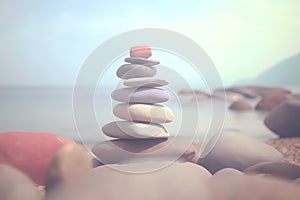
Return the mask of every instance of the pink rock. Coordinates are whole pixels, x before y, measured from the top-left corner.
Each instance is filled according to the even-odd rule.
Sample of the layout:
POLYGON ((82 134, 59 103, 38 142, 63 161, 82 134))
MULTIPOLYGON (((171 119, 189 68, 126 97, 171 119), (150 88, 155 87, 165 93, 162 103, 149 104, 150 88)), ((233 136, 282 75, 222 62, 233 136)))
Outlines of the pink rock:
POLYGON ((36 184, 40 185, 44 185, 46 172, 51 159, 59 148, 66 144, 70 143, 74 143, 73 141, 56 135, 51 133, 29 132, 5 132, 0 134, 0 164, 5 164, 13 166, 21 171, 31 178, 36 184))
POLYGON ((130 52, 130 57, 137 57, 146 58, 146 59, 150 57, 152 54, 151 48, 148 46, 133 46, 135 47, 131 47, 130 52))

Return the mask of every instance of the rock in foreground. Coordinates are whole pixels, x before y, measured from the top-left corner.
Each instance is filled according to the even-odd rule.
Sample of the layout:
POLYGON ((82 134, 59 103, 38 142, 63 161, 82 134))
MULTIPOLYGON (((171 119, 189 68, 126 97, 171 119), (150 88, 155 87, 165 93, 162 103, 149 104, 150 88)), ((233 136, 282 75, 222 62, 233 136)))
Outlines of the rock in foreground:
POLYGON ((255 164, 268 161, 273 162, 278 161, 282 159, 282 155, 277 150, 270 146, 257 140, 242 134, 234 132, 223 132, 211 152, 205 157, 199 160, 199 164, 203 166, 207 169, 212 173, 214 173, 224 168, 233 168, 238 170, 242 170, 255 164))
POLYGON ((114 170, 113 165, 109 166, 101 166, 92 170, 85 176, 71 182, 61 185, 61 187, 49 194, 47 200, 81 200, 85 199, 94 200, 102 199, 117 200, 121 199, 132 200, 146 199, 144 200, 170 199, 174 200, 178 199, 209 199, 206 183, 210 179, 211 175, 207 170, 200 166, 190 163, 186 163, 182 164, 178 163, 173 163, 171 166, 148 173, 138 174, 127 173, 114 170))
POLYGON ((90 155, 88 153, 83 147, 76 144, 69 144, 64 146, 55 154, 48 168, 46 179, 46 188, 44 188, 48 191, 54 187, 60 182, 66 181, 67 180, 72 179, 85 173, 92 168, 92 164, 90 155))
POLYGON ((16 169, 12 167, 5 165, 0 165, 0 199, 7 200, 42 200, 42 196, 35 185, 34 184, 29 178, 16 169))
POLYGON ((128 163, 133 160, 135 162, 139 159, 143 160, 147 159, 150 161, 154 161, 157 159, 164 159, 171 158, 179 159, 184 162, 191 162, 196 163, 200 157, 199 152, 201 145, 199 144, 192 144, 188 141, 170 138, 164 139, 153 139, 141 140, 143 139, 128 140, 120 139, 102 142, 98 143, 92 148, 92 152, 98 157, 101 163, 105 164, 128 163))
POLYGON ((29 132, 8 132, 4 133, 0 133, 0 164, 5 164, 10 165, 15 167, 24 173, 28 176, 35 182, 39 185, 44 185, 46 172, 51 159, 59 148, 66 144, 72 143, 73 145, 74 142, 70 140, 56 135, 51 133, 29 132))
POLYGON ((300 199, 300 192, 299 187, 295 184, 289 183, 281 180, 277 180, 268 178, 239 175, 241 176, 223 177, 218 177, 211 179, 209 186, 211 193, 210 200, 255 200, 292 200, 300 199))
POLYGON ((284 162, 264 162, 252 166, 244 170, 245 173, 248 174, 265 174, 270 175, 274 177, 282 178, 284 179, 293 180, 299 177, 300 177, 300 166, 284 162))

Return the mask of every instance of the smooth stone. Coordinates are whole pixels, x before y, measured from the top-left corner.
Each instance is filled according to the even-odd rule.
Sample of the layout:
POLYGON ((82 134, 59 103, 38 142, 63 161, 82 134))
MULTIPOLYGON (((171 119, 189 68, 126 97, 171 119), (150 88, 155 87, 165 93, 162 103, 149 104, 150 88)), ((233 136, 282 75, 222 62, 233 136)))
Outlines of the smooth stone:
POLYGON ((5 200, 43 200, 42 195, 38 189, 32 181, 25 175, 23 173, 12 167, 7 165, 0 165, 0 199, 5 200))
MULTIPOLYGON (((254 99, 258 97, 259 96, 256 92, 249 88, 241 86, 242 87, 236 86, 238 87, 230 87, 225 89, 226 92, 231 92, 239 94, 245 97, 246 98, 254 99)), ((218 89, 216 90, 215 91, 221 90, 225 90, 223 89, 218 89)))
POLYGON ((300 94, 295 94, 294 93, 293 98, 300 101, 300 94))
POLYGON ((231 102, 242 100, 245 100, 245 97, 240 94, 232 92, 221 90, 215 90, 214 92, 213 90, 212 96, 211 94, 212 98, 228 101, 231 102))
MULTIPOLYGON (((255 164, 262 162, 274 162, 282 160, 282 155, 274 148, 260 141, 242 134, 241 133, 231 132, 227 131, 222 133, 211 151, 207 156, 199 160, 199 164, 203 166, 207 169, 212 173, 214 173, 224 168, 233 168, 241 171, 255 164)), ((213 137, 210 141, 214 141, 213 137)), ((210 142, 206 145, 211 145, 210 142)))
POLYGON ((51 133, 33 132, 5 132, 0 134, 0 164, 5 164, 13 166, 21 171, 31 178, 36 184, 40 185, 44 185, 46 172, 49 164, 56 151, 64 145, 70 143, 74 143, 73 141, 56 135, 51 133))
POLYGON ((124 81, 124 85, 131 87, 158 87, 167 85, 170 83, 167 80, 159 78, 153 77, 144 77, 140 78, 134 78, 128 79, 124 81))
POLYGON ((266 116, 264 120, 264 124, 272 131, 281 137, 295 137, 300 136, 300 125, 299 121, 300 117, 300 101, 296 100, 288 100, 290 101, 286 101, 279 105, 275 108, 266 116))
POLYGON ((125 61, 129 63, 136 64, 138 64, 146 66, 152 66, 160 64, 160 62, 155 60, 151 60, 143 58, 137 57, 128 57, 130 58, 125 58, 125 61))
POLYGON ((257 94, 257 95, 262 97, 271 92, 274 93, 272 92, 283 93, 291 93, 291 91, 287 89, 280 87, 270 87, 262 86, 258 86, 252 85, 254 86, 244 86, 247 88, 251 90, 257 94))
POLYGON ((249 174, 267 174, 272 176, 275 177, 291 180, 293 180, 300 177, 300 166, 284 162, 262 162, 264 163, 259 163, 248 168, 244 170, 244 173, 249 174))
POLYGON ((168 107, 156 104, 155 105, 143 104, 134 104, 120 103, 122 104, 117 104, 113 109, 113 111, 114 115, 120 118, 125 120, 142 122, 157 123, 168 123, 173 121, 174 117, 173 111, 169 108, 168 107))
POLYGON ((197 94, 193 96, 192 100, 195 101, 203 101, 211 99, 210 98, 210 97, 204 94, 197 94))
MULTIPOLYGON (((121 171, 115 170, 115 165, 108 165, 97 167, 84 176, 76 180, 64 184, 59 188, 48 196, 47 200, 63 200, 68 199, 77 200, 82 199, 97 200, 102 199, 117 200, 124 199, 137 200, 141 199, 146 200, 153 200, 168 199, 172 200, 181 199, 209 199, 209 194, 207 190, 206 184, 212 175, 207 170, 200 166, 190 163, 178 163, 176 162, 169 166, 146 173, 128 173, 121 171)), ((132 164, 121 165, 129 168, 137 166, 132 164)))
POLYGON ((85 173, 92 168, 92 163, 91 158, 87 151, 83 147, 76 144, 67 144, 57 151, 50 163, 47 171, 45 189, 47 192, 55 187, 59 183, 64 181, 71 180, 85 173))
POLYGON ((294 180, 293 183, 300 185, 300 178, 298 178, 294 180))
POLYGON ((239 99, 241 100, 234 101, 229 107, 229 109, 239 111, 244 111, 251 110, 252 108, 252 106, 244 99, 239 99))
POLYGON ((212 178, 214 177, 225 176, 223 177, 227 176, 228 177, 244 175, 244 173, 238 170, 231 168, 226 168, 222 169, 218 171, 214 174, 212 178))
POLYGON ((131 47, 130 50, 130 57, 139 57, 147 59, 148 58, 152 56, 152 52, 151 47, 147 46, 133 46, 135 47, 131 47))
POLYGON ((140 123, 128 121, 115 121, 117 122, 113 122, 109 123, 102 127, 102 130, 104 134, 110 137, 116 138, 127 139, 149 138, 165 138, 169 137, 169 133, 167 131, 162 125, 158 124, 150 123, 151 124, 145 123, 140 123))
POLYGON ((201 90, 197 89, 187 88, 183 88, 185 89, 181 89, 178 93, 178 94, 183 95, 189 94, 191 95, 195 95, 202 94, 209 97, 209 94, 201 90))
POLYGON ((156 138, 154 139, 134 139, 128 140, 120 139, 101 142, 93 146, 92 149, 93 154, 98 157, 98 161, 97 165, 110 164, 114 164, 128 162, 138 162, 139 159, 144 161, 146 159, 153 161, 164 158, 166 159, 170 158, 174 159, 178 159, 182 162, 190 162, 195 163, 199 160, 201 144, 195 143, 191 144, 188 140, 172 138, 166 138, 162 139, 156 138))
POLYGON ((38 190, 43 197, 45 196, 45 186, 37 185, 39 186, 36 186, 38 190))
MULTIPOLYGON (((240 94, 247 98, 250 98, 263 97, 268 94, 271 93, 291 93, 290 91, 284 88, 278 87, 268 87, 256 85, 247 85, 245 86, 235 86, 227 88, 225 88, 226 93, 227 92, 239 93, 240 94)), ((224 88, 220 88, 213 91, 218 92, 219 92, 224 90, 224 88)))
POLYGON ((264 96, 262 98, 257 104, 255 108, 257 110, 264 110, 268 111, 271 110, 277 106, 281 103, 289 99, 292 99, 292 95, 288 93, 283 92, 279 92, 275 91, 276 92, 270 92, 268 93, 264 96))
POLYGON ((156 88, 149 88, 142 87, 138 88, 124 88, 113 91, 111 95, 112 98, 117 101, 129 103, 143 103, 152 104, 165 102, 169 100, 169 93, 166 91, 162 89, 156 88))
POLYGON ((157 71, 156 68, 153 67, 136 64, 125 64, 121 66, 120 66, 117 71, 116 73, 118 77, 124 79, 128 79, 142 77, 151 77, 155 75, 157 71))
POLYGON ((299 187, 295 184, 290 183, 280 179, 273 179, 264 177, 250 176, 240 176, 223 177, 221 176, 212 178, 209 182, 210 196, 209 200, 256 200, 277 200, 300 199, 300 192, 299 187))

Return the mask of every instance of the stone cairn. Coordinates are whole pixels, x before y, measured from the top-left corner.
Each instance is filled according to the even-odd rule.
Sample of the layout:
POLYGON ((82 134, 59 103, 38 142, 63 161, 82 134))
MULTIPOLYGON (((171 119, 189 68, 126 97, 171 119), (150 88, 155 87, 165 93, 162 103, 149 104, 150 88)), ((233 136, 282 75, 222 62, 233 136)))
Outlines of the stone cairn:
POLYGON ((136 139, 159 138, 167 138, 170 136, 168 132, 162 124, 172 122, 174 118, 173 110, 159 103, 163 103, 169 100, 169 93, 163 89, 157 87, 168 85, 168 81, 164 79, 154 77, 157 71, 154 66, 159 64, 159 61, 147 59, 153 54, 151 48, 147 46, 135 46, 130 49, 130 57, 124 59, 128 63, 119 67, 116 73, 119 78, 124 79, 124 85, 128 87, 114 90, 111 95, 114 100, 121 102, 114 107, 113 110, 114 115, 126 121, 117 121, 111 122, 103 126, 102 130, 105 135, 115 138, 126 139, 136 139))

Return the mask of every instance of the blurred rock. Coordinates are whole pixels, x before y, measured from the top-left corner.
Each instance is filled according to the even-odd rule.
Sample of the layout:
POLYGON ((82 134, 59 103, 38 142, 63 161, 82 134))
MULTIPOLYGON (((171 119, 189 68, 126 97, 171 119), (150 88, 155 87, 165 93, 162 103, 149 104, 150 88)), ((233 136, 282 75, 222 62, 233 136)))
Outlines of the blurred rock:
POLYGON ((59 148, 66 144, 70 143, 74 143, 73 141, 56 135, 51 133, 31 132, 6 132, 4 133, 0 133, 0 164, 5 164, 10 165, 15 167, 24 173, 32 179, 36 184, 40 185, 44 185, 46 172, 51 159, 59 148))
POLYGON ((255 108, 257 110, 271 110, 281 103, 289 99, 292 99, 292 95, 288 93, 286 93, 274 91, 275 92, 270 92, 268 93, 264 96, 262 98, 257 104, 255 108))
POLYGON ((238 170, 231 168, 226 168, 222 169, 218 171, 214 174, 212 178, 222 176, 226 177, 225 176, 229 177, 239 175, 237 176, 242 175, 244 175, 244 173, 238 170))
POLYGON ((249 104, 246 100, 242 99, 239 99, 241 100, 234 101, 229 107, 229 109, 238 111, 242 111, 251 110, 252 108, 250 104, 250 102, 249 104))
POLYGON ((290 94, 291 92, 287 89, 279 87, 271 87, 261 86, 257 86, 253 85, 255 86, 247 86, 245 87, 251 90, 257 94, 257 95, 262 97, 271 92, 284 93, 290 94))
MULTIPOLYGON (((282 93, 291 93, 290 91, 284 88, 278 87, 269 87, 257 85, 246 85, 244 86, 234 86, 226 88, 225 89, 226 92, 231 92, 240 94, 245 97, 248 98, 254 99, 255 98, 264 96, 269 93, 271 92, 282 93)), ((214 91, 218 91, 223 89, 217 89, 214 91)))
POLYGON ((230 87, 225 89, 226 92, 230 92, 237 93, 247 98, 253 99, 258 97, 258 94, 254 91, 246 87, 242 86, 236 86, 234 87, 230 87))
POLYGON ((68 144, 63 147, 56 153, 51 162, 48 169, 46 179, 46 185, 45 189, 47 192, 54 187, 59 183, 80 176, 88 171, 92 168, 92 161, 90 156, 86 150, 82 147, 76 144, 68 144))
POLYGON ((179 158, 184 162, 191 162, 196 163, 200 157, 199 152, 201 144, 192 144, 188 141, 170 138, 165 139, 149 139, 145 140, 141 139, 128 140, 122 139, 118 139, 109 141, 101 142, 97 144, 92 148, 92 152, 99 158, 99 163, 108 164, 112 164, 128 162, 132 160, 137 163, 138 159, 144 160, 145 159, 152 161, 157 159, 168 158, 179 158))
POLYGON ((300 94, 294 94, 293 97, 294 99, 299 100, 300 100, 300 94))
MULTIPOLYGON (((120 171, 114 169, 116 165, 109 165, 97 167, 84 176, 72 181, 65 183, 58 187, 47 196, 47 200, 80 200, 87 199, 91 200, 106 199, 113 200, 126 199, 143 199, 147 200, 164 199, 170 199, 174 200, 178 199, 209 199, 206 183, 210 179, 211 175, 207 170, 200 166, 190 163, 174 163, 167 167, 150 172, 141 174, 135 173, 128 173, 120 171)), ((131 164, 126 167, 135 167, 131 164)))
POLYGON ((192 100, 197 101, 202 101, 210 99, 210 97, 208 95, 204 94, 199 93, 201 94, 196 94, 193 98, 192 100))
POLYGON ((295 137, 300 136, 300 125, 299 121, 300 117, 300 101, 294 100, 290 100, 281 104, 269 113, 266 117, 264 121, 265 125, 271 130, 277 134, 281 137, 295 137))
POLYGON ((298 184, 300 185, 300 178, 298 178, 294 180, 293 183, 298 184))
POLYGON ((193 94, 195 95, 200 94, 210 97, 208 96, 210 95, 205 92, 198 89, 186 88, 185 88, 181 90, 177 93, 182 95, 187 94, 193 94))
POLYGON ((284 162, 262 162, 264 163, 259 163, 248 168, 244 170, 244 173, 249 174, 267 174, 272 176, 275 177, 291 180, 293 180, 299 177, 300 177, 300 166, 284 162))
POLYGON ((245 99, 244 96, 241 95, 237 93, 226 91, 225 92, 222 90, 214 90, 214 91, 211 96, 214 98, 228 101, 232 101, 232 102, 234 101, 241 100, 245 99))
POLYGON ((211 195, 209 200, 255 200, 283 200, 300 199, 300 191, 296 184, 289 183, 281 180, 272 179, 268 178, 251 176, 231 176, 230 178, 222 176, 218 178, 212 178, 209 183, 210 193, 211 195))
POLYGON ((16 169, 10 166, 4 165, 0 165, 0 199, 7 200, 41 200, 43 199, 41 194, 37 188, 31 180, 26 176, 22 173, 16 169))
MULTIPOLYGON (((282 159, 282 155, 278 151, 272 147, 255 139, 239 133, 233 132, 223 132, 215 145, 212 150, 207 156, 199 160, 198 164, 202 165, 212 173, 214 173, 224 168, 233 168, 239 170, 243 170, 255 164, 268 161, 273 162, 279 161, 282 159)), ((210 145, 209 143, 206 145, 210 145)))

